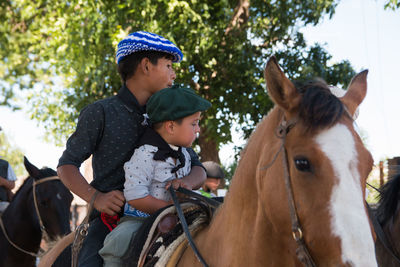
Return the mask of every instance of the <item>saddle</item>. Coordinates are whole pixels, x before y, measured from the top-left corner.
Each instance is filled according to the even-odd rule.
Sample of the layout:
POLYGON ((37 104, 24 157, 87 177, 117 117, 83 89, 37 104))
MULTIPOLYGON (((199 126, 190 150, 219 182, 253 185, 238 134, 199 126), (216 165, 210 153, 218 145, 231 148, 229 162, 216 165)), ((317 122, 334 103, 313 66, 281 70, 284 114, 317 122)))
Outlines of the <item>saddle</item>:
MULTIPOLYGON (((174 266, 181 256, 187 246, 187 239, 177 216, 175 206, 169 206, 152 215, 143 223, 136 236, 132 239, 128 250, 122 259, 124 263, 123 266, 130 267, 174 266)), ((202 229, 209 224, 212 216, 212 211, 209 206, 199 202, 193 201, 181 203, 182 210, 185 216, 190 233, 194 237, 198 231, 202 229)))

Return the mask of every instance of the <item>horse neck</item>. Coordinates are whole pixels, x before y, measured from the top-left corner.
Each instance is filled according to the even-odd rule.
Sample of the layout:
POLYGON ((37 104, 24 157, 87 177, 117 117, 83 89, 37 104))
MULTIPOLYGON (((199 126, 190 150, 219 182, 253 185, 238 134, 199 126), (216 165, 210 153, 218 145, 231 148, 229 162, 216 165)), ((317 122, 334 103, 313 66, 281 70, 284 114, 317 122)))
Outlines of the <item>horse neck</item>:
POLYGON ((29 194, 29 188, 27 188, 31 186, 29 183, 24 186, 26 188, 21 188, 22 191, 17 195, 14 198, 3 214, 2 217, 3 223, 6 229, 7 234, 12 241, 27 250, 35 251, 39 248, 41 239, 41 232, 36 213, 35 209, 32 206, 33 201, 32 194, 29 194))
POLYGON ((262 262, 266 262, 269 255, 265 248, 270 244, 273 244, 272 227, 266 215, 261 196, 263 193, 257 178, 262 175, 263 169, 272 159, 273 155, 268 159, 260 157, 265 149, 269 149, 273 151, 278 151, 278 145, 272 143, 275 126, 278 122, 278 115, 276 110, 259 124, 250 138, 245 150, 241 153, 241 158, 232 181, 229 192, 225 198, 224 203, 217 212, 209 227, 198 235, 196 241, 199 245, 200 251, 206 251, 207 259, 211 265, 216 266, 228 264, 238 266, 244 264, 251 266, 255 266, 262 262), (223 252, 218 250, 223 248, 223 252))

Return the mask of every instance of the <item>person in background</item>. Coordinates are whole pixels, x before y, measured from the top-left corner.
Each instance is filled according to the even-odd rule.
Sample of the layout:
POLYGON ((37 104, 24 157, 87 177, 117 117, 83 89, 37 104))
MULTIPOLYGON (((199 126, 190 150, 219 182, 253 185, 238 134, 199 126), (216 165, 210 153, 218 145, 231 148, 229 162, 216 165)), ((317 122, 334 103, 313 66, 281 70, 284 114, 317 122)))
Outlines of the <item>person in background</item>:
MULTIPOLYGON (((16 176, 11 166, 8 161, 5 160, 0 157, 0 213, 4 212, 4 211, 10 203, 12 196, 13 195, 11 190, 15 187, 16 176)), ((0 132, 2 130, 1 126, 0 128, 0 132)))
POLYGON ((215 197, 217 197, 217 190, 222 180, 225 176, 223 169, 221 168, 219 164, 213 161, 207 161, 202 163, 205 169, 206 169, 206 173, 207 177, 201 189, 197 190, 198 193, 202 194, 202 195, 210 198, 215 197))

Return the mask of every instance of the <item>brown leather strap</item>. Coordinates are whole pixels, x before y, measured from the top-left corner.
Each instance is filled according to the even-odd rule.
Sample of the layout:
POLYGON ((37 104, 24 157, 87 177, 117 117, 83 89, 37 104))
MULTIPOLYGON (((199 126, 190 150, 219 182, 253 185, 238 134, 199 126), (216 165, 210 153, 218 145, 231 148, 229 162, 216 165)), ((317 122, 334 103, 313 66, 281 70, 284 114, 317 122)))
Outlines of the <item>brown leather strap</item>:
POLYGON ((180 204, 177 197, 174 189, 173 186, 170 186, 169 189, 170 194, 172 199, 183 230, 186 235, 188 242, 197 258, 202 265, 204 267, 208 267, 208 265, 200 253, 195 244, 190 232, 180 204))
POLYGON ((309 252, 306 244, 304 240, 301 225, 298 218, 295 202, 292 189, 288 158, 285 146, 286 137, 290 130, 295 126, 297 122, 297 118, 296 117, 291 120, 287 122, 284 117, 280 124, 277 128, 275 133, 277 137, 282 140, 281 146, 270 164, 262 169, 267 169, 274 163, 277 158, 279 153, 282 152, 283 154, 282 161, 284 174, 284 178, 287 197, 291 221, 292 233, 293 237, 297 244, 296 255, 300 262, 305 266, 310 267, 314 267, 316 266, 309 252))
POLYGON ((9 237, 4 226, 3 221, 1 215, 0 218, 0 226, 3 232, 3 233, 7 240, 12 246, 20 251, 25 253, 34 257, 40 257, 41 255, 37 253, 31 252, 23 249, 14 243, 9 237))
POLYGON ((96 190, 92 197, 87 209, 87 213, 84 219, 80 225, 76 228, 75 235, 71 250, 72 250, 72 252, 71 267, 76 267, 78 262, 78 256, 84 240, 87 235, 89 226, 89 218, 92 211, 94 207, 94 203, 96 196, 100 192, 96 190))
POLYGON ((32 187, 34 204, 37 215, 39 222, 40 227, 42 234, 42 239, 47 240, 49 239, 48 236, 47 232, 40 214, 37 198, 36 191, 36 186, 45 182, 56 180, 60 180, 58 176, 52 176, 50 177, 44 178, 39 180, 35 180, 34 179, 32 187))

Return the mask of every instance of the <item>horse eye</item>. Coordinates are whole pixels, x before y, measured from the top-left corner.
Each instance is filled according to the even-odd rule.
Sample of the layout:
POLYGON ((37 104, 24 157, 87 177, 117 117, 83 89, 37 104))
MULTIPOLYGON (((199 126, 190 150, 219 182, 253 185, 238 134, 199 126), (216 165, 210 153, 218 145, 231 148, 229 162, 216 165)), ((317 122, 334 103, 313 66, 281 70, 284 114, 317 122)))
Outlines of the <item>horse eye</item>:
POLYGON ((294 161, 296 167, 299 171, 306 172, 311 172, 311 165, 307 158, 301 157, 297 157, 299 158, 295 158, 294 161))

